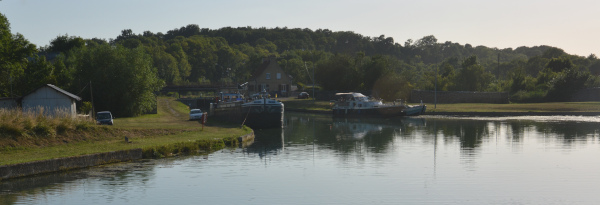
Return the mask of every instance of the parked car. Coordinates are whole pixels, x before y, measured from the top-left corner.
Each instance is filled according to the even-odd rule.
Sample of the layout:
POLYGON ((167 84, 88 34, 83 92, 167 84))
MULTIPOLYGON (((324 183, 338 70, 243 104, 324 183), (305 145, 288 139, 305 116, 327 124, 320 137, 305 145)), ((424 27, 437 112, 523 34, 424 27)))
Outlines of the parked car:
POLYGON ((190 112, 190 116, 189 120, 201 120, 202 118, 203 113, 202 113, 201 109, 191 109, 190 112))
POLYGON ((298 99, 305 99, 309 98, 309 94, 306 92, 302 92, 298 94, 298 99))
POLYGON ((113 121, 114 117, 113 117, 111 112, 109 111, 100 111, 102 112, 97 112, 96 117, 97 124, 102 125, 104 124, 109 125, 113 125, 113 121))

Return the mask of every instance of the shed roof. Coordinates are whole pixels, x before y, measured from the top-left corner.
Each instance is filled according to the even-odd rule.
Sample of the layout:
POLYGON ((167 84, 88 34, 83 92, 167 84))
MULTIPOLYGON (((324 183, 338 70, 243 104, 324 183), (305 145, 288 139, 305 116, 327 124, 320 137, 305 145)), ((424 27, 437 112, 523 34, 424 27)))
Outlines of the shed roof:
POLYGON ((25 95, 23 96, 25 96, 29 95, 38 90, 44 87, 48 87, 57 91, 67 96, 72 99, 79 101, 81 100, 81 98, 75 95, 60 88, 54 85, 50 84, 46 84, 46 85, 40 87, 32 91, 25 95))

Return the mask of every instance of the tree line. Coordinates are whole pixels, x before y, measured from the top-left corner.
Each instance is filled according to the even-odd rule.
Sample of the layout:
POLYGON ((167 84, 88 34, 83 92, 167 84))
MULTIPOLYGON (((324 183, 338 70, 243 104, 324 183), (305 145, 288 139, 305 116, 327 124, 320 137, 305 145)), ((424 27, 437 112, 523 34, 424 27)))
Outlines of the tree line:
MULTIPOLYGON (((1 66, 0 97, 20 96, 43 84, 51 83, 77 94, 92 84, 96 108, 115 110, 122 116, 138 115, 150 109, 155 102, 152 93, 167 85, 220 84, 240 84, 247 81, 252 73, 262 62, 262 58, 272 55, 277 56, 279 64, 300 88, 315 81, 322 89, 341 91, 372 90, 375 96, 389 100, 400 98, 406 99, 412 89, 451 91, 495 91, 510 92, 512 102, 567 101, 576 90, 600 85, 600 61, 593 53, 586 57, 568 54, 559 48, 548 46, 523 47, 502 49, 449 42, 438 42, 434 35, 415 40, 408 39, 402 44, 387 36, 369 37, 349 31, 333 31, 326 29, 273 28, 227 27, 216 29, 201 28, 193 24, 161 33, 147 31, 137 34, 130 29, 125 29, 113 39, 84 39, 76 36, 60 35, 50 41, 49 45, 38 48, 26 40, 24 36, 10 33, 10 26, 7 19, 0 14, 0 31, 2 46, 0 53, 1 66)), ((88 102, 91 96, 82 95, 88 102)))

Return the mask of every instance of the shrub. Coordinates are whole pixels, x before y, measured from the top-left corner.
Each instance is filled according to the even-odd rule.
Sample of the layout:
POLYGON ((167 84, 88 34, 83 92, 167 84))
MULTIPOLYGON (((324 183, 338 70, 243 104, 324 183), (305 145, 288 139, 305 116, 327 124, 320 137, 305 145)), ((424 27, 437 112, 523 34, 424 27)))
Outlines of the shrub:
POLYGON ((52 126, 47 123, 48 122, 41 121, 35 126, 34 126, 32 131, 37 135, 39 136, 46 137, 51 137, 55 136, 56 132, 52 127, 52 126))
POLYGON ((510 99, 511 102, 524 103, 535 103, 544 102, 545 96, 546 96, 546 92, 541 90, 533 91, 528 92, 528 91, 521 90, 511 96, 510 99))
POLYGON ((23 129, 17 125, 13 124, 6 124, 2 123, 1 125, 0 123, 0 137, 19 136, 21 136, 23 133, 23 129))

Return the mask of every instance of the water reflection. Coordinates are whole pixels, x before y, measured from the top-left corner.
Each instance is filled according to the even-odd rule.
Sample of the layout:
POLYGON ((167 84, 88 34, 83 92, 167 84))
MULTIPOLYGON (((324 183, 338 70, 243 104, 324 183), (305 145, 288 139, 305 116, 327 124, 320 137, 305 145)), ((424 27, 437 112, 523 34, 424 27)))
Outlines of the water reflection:
POLYGON ((404 201, 408 204, 439 203, 447 204, 528 203, 561 203, 594 202, 600 199, 592 192, 600 187, 600 177, 594 174, 600 167, 600 161, 593 157, 600 153, 599 117, 579 118, 561 117, 476 118, 420 117, 384 119, 333 118, 328 115, 291 113, 285 115, 285 128, 256 130, 254 143, 244 148, 225 149, 213 154, 156 160, 146 160, 75 171, 11 180, 0 181, 0 204, 75 204, 85 202, 104 204, 135 204, 167 202, 185 204, 197 202, 235 204, 270 204, 291 199, 304 204, 335 203, 342 204, 382 202, 393 204, 404 201), (237 193, 232 198, 228 193, 237 193))
POLYGON ((540 118, 536 117, 496 118, 460 118, 438 117, 413 117, 384 119, 372 118, 363 119, 359 118, 333 118, 327 115, 319 115, 294 113, 285 117, 285 128, 275 129, 257 130, 255 142, 244 150, 248 153, 257 153, 261 158, 266 156, 279 154, 285 147, 302 146, 313 146, 317 149, 327 149, 334 150, 341 155, 346 155, 368 151, 374 153, 383 153, 389 150, 394 142, 413 143, 417 141, 434 146, 440 143, 447 145, 457 143, 463 155, 468 156, 479 155, 483 143, 490 140, 495 141, 502 138, 517 145, 521 143, 525 135, 533 135, 562 141, 562 146, 569 146, 573 143, 585 143, 591 137, 597 137, 599 132, 597 117, 588 117, 568 118, 556 121, 556 117, 548 117, 540 118))

